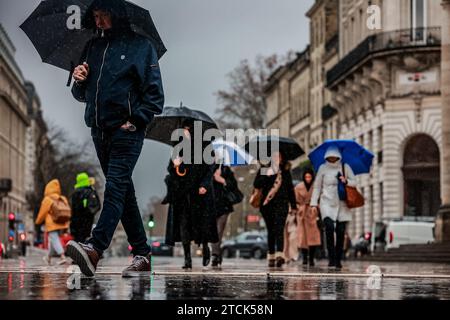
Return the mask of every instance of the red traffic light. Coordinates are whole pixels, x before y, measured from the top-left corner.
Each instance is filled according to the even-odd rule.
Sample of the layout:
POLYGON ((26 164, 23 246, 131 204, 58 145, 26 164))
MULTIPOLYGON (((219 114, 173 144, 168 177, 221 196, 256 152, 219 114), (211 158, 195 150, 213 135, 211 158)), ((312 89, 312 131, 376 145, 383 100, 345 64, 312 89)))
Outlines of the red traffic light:
POLYGON ((15 214, 11 212, 10 214, 9 212, 8 219, 11 221, 15 220, 15 214))
POLYGON ((8 238, 9 242, 13 242, 14 241, 14 237, 13 236, 9 236, 8 238))

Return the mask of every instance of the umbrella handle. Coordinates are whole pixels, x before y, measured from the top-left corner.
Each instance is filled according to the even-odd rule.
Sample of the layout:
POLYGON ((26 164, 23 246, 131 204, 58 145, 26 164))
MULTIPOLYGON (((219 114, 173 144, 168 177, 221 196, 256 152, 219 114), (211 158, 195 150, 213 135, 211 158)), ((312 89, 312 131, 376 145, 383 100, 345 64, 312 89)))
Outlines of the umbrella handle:
POLYGON ((180 172, 179 168, 180 169, 178 165, 175 169, 176 169, 176 171, 177 175, 182 177, 186 175, 187 171, 188 170, 184 169, 184 172, 180 172))
POLYGON ((75 67, 73 61, 71 61, 71 70, 69 74, 69 77, 67 83, 67 87, 70 87, 72 81, 72 77, 74 72, 75 67))

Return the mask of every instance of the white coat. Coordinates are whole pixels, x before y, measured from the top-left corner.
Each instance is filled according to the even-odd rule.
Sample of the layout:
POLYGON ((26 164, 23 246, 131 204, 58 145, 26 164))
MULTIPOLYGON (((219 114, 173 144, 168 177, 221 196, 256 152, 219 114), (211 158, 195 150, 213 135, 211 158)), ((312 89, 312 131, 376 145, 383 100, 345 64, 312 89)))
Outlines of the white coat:
MULTIPOLYGON (((334 221, 346 222, 352 220, 352 211, 347 207, 346 202, 339 199, 338 190, 338 181, 337 177, 338 173, 342 173, 342 156, 338 150, 330 148, 325 155, 325 159, 329 157, 336 157, 340 159, 335 163, 331 163, 327 161, 321 165, 315 179, 310 206, 319 206, 323 220, 327 217, 331 218, 334 221)), ((356 187, 356 180, 353 171, 349 165, 345 164, 345 175, 348 182, 348 186, 356 187)))

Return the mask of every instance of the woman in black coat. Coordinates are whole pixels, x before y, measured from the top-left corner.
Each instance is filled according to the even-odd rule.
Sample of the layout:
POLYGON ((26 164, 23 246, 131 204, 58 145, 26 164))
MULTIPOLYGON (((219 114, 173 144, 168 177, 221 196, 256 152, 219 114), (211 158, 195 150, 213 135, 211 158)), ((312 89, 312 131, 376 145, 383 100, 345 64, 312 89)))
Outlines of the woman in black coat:
POLYGON ((268 171, 264 174, 261 173, 262 167, 258 172, 254 182, 254 188, 262 190, 262 196, 260 204, 260 210, 266 224, 268 232, 268 261, 269 267, 281 267, 285 262, 283 253, 284 245, 284 229, 290 205, 293 210, 297 208, 294 188, 290 171, 290 166, 289 162, 285 161, 283 156, 280 152, 275 152, 272 157, 271 166, 265 168, 268 171), (279 167, 279 171, 275 168, 279 167))
MULTIPOLYGON (((168 174, 165 179, 167 186, 167 195, 164 203, 169 203, 168 218, 166 232, 166 244, 173 245, 177 242, 182 242, 185 256, 184 269, 192 269, 192 263, 190 245, 193 240, 197 245, 202 245, 203 253, 203 265, 206 266, 210 263, 210 251, 208 246, 208 242, 214 243, 218 241, 215 210, 214 192, 213 183, 213 175, 217 165, 200 164, 186 163, 181 157, 173 160, 171 159, 168 166, 168 174)), ((186 136, 193 136, 189 131, 186 136)), ((186 126, 185 129, 190 130, 191 127, 186 126)), ((193 161, 193 152, 191 152, 192 159, 193 161)))
POLYGON ((233 172, 229 166, 221 165, 215 172, 213 181, 215 197, 216 211, 217 226, 219 241, 212 244, 212 267, 219 267, 222 263, 221 242, 228 218, 229 214, 233 212, 233 202, 232 204, 226 194, 230 192, 240 193, 236 179, 233 172))

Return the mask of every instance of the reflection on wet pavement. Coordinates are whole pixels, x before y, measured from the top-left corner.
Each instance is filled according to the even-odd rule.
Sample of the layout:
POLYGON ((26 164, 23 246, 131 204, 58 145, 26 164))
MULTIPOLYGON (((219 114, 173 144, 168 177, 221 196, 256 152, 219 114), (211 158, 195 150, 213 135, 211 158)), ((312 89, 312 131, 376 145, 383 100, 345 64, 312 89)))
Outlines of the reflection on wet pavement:
POLYGON ((291 277, 219 277, 182 275, 178 276, 155 276, 150 278, 123 279, 118 275, 101 275, 93 279, 81 278, 81 288, 77 290, 69 290, 66 285, 67 275, 63 274, 36 274, 2 273, 0 277, 0 299, 52 299, 96 300, 123 299, 127 300, 194 299, 268 299, 273 300, 282 299, 305 300, 328 299, 362 299, 366 300, 377 299, 450 299, 450 280, 381 279, 379 289, 369 289, 366 278, 313 278, 291 277))
POLYGON ((268 269, 264 261, 236 259, 226 260, 221 270, 203 269, 199 259, 194 260, 194 269, 190 272, 181 271, 182 258, 153 258, 154 275, 150 277, 126 279, 121 278, 121 271, 131 260, 126 258, 102 260, 95 278, 76 277, 72 279, 71 266, 44 266, 40 256, 36 255, 26 259, 12 260, 0 260, 0 300, 11 299, 50 300, 153 300, 190 299, 268 299, 313 300, 346 299, 371 300, 394 299, 450 299, 450 266, 442 264, 413 264, 383 263, 378 266, 384 277, 371 277, 367 272, 371 262, 348 261, 341 273, 326 268, 326 261, 319 261, 318 266, 314 268, 304 267, 298 264, 291 264, 281 269, 268 269))

